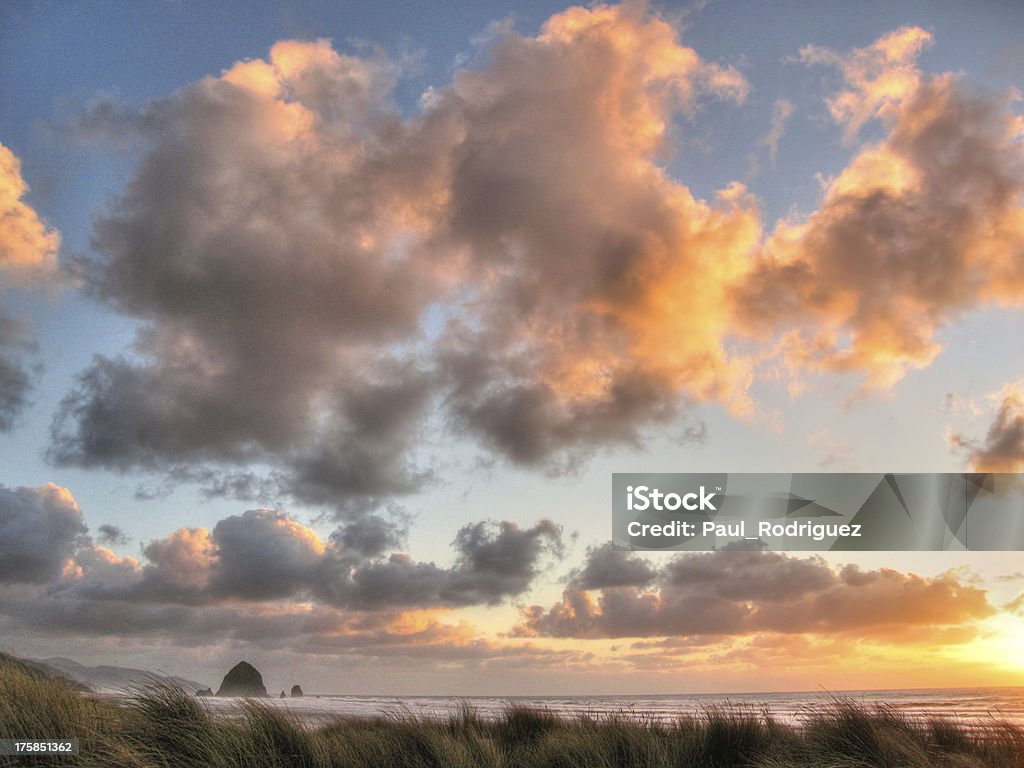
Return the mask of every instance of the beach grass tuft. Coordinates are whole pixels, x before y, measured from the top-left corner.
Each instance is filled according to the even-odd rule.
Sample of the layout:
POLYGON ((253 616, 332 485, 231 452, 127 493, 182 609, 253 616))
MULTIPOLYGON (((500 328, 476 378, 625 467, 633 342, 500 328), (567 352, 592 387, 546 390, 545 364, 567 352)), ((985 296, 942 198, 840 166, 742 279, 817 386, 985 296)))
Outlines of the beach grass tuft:
POLYGON ((0 738, 78 738, 80 755, 56 757, 0 757, 2 766, 79 766, 113 768, 485 768, 863 768, 1021 768, 1024 764, 1024 730, 993 717, 988 723, 967 724, 949 719, 916 717, 890 706, 870 706, 842 697, 806 713, 798 725, 779 723, 769 712, 720 705, 666 724, 635 712, 612 716, 581 715, 570 717, 539 709, 510 704, 499 718, 485 718, 464 704, 445 719, 426 718, 401 709, 382 717, 340 717, 316 726, 257 700, 248 700, 229 714, 211 712, 192 694, 155 679, 124 703, 92 696, 67 681, 0 653, 0 738))

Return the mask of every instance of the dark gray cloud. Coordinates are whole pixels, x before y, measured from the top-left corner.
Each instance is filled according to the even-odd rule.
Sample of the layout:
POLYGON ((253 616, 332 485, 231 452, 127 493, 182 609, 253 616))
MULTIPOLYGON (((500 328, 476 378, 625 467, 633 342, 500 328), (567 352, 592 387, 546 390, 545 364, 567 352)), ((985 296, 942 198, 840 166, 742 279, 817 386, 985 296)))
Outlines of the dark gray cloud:
POLYGON ((35 347, 29 340, 21 323, 0 311, 0 431, 10 430, 14 425, 18 416, 28 403, 28 398, 32 385, 32 372, 25 366, 24 353, 35 347))
POLYGON ((591 590, 625 586, 642 587, 652 582, 658 574, 657 569, 648 562, 635 554, 613 550, 611 543, 588 550, 584 566, 571 576, 571 583, 580 589, 591 590))
POLYGON ((239 516, 232 516, 217 522, 211 537, 216 547, 216 562, 211 586, 212 593, 252 600, 261 600, 288 597, 310 582, 324 555, 324 546, 313 532, 279 512, 267 510, 250 510, 239 516))
MULTIPOLYGON (((894 642, 919 641, 923 633, 952 631, 964 640, 976 634, 975 622, 996 612, 983 589, 969 585, 951 573, 930 578, 888 569, 866 571, 850 564, 836 571, 819 558, 795 558, 780 553, 720 551, 680 554, 660 569, 652 583, 637 587, 607 586, 596 592, 571 583, 560 602, 548 608, 536 605, 525 609, 516 633, 523 636, 602 637, 735 636, 763 632, 786 633, 855 633, 860 637, 874 637, 894 642)), ((610 555, 599 549, 589 555, 605 561, 610 555)))
MULTIPOLYGON (((142 564, 127 558, 104 557, 108 561, 115 560, 127 570, 117 572, 125 578, 107 579, 104 572, 84 567, 82 577, 65 579, 58 587, 63 593, 84 598, 134 602, 174 603, 190 605, 213 605, 226 600, 255 602, 305 597, 321 577, 327 550, 315 532, 276 510, 259 509, 221 519, 211 530, 200 528, 183 528, 146 545, 142 564)), ((80 562, 83 555, 94 558, 98 548, 90 547, 75 556, 80 562)))
POLYGON ((465 526, 459 532, 454 543, 459 556, 455 569, 466 584, 461 589, 462 599, 472 603, 479 602, 494 603, 508 595, 517 595, 526 591, 537 571, 541 554, 549 553, 560 559, 565 554, 562 545, 562 527, 549 520, 543 520, 526 530, 513 523, 504 521, 496 524, 482 522, 465 526))
POLYGON ((97 530, 97 539, 103 543, 115 545, 123 545, 128 542, 128 538, 121 528, 117 526, 109 524, 101 524, 97 530))
POLYGON ((413 492, 431 481, 434 473, 416 466, 407 450, 419 434, 422 420, 432 397, 432 377, 410 365, 388 364, 375 374, 376 381, 359 383, 337 393, 326 424, 322 425, 314 444, 297 452, 290 461, 290 473, 285 481, 287 491, 295 498, 308 503, 330 505, 354 516, 366 508, 379 506, 385 497, 413 492))
POLYGON ((368 558, 399 549, 404 541, 407 530, 400 523, 403 516, 400 510, 393 510, 393 519, 382 518, 378 515, 364 515, 342 527, 331 536, 335 543, 345 552, 368 558))
POLYGON ((394 74, 387 62, 339 56, 325 43, 279 43, 268 61, 240 64, 220 78, 204 80, 143 108, 132 124, 145 149, 136 174, 113 210, 94 223, 93 256, 78 264, 93 295, 142 323, 132 359, 97 357, 65 399, 54 421, 50 458, 59 463, 124 468, 208 467, 264 460, 294 473, 290 487, 324 500, 396 493, 416 488, 422 477, 405 451, 412 427, 426 403, 414 369, 385 361, 388 345, 416 338, 423 309, 436 295, 437 276, 402 246, 405 238, 415 239, 423 206, 430 206, 432 163, 426 154, 404 156, 404 128, 384 97, 394 74))
POLYGON ((8 356, 0 354, 0 431, 8 431, 14 426, 16 418, 27 403, 27 396, 30 389, 30 382, 26 371, 17 363, 8 356))
MULTIPOLYGON (((144 549, 145 562, 129 585, 98 585, 86 595, 120 601, 204 604, 210 601, 209 588, 214 576, 216 561, 216 546, 209 531, 202 528, 181 528, 162 539, 151 541, 144 549)), ((69 584, 71 592, 83 592, 76 583, 69 584)))
POLYGON ((523 529, 511 522, 470 524, 462 528, 453 543, 457 556, 455 565, 444 569, 432 563, 416 562, 406 554, 393 554, 386 560, 354 562, 343 555, 333 562, 327 561, 329 576, 321 580, 316 593, 323 601, 339 606, 366 610, 394 606, 459 606, 493 604, 525 592, 538 572, 542 556, 549 553, 557 557, 562 554, 561 527, 545 519, 531 528, 523 529))
POLYGON ((275 506, 287 493, 285 479, 279 471, 260 472, 252 469, 226 469, 209 466, 182 465, 171 466, 159 479, 147 479, 137 485, 134 494, 136 500, 145 501, 166 497, 171 494, 176 486, 182 483, 192 483, 198 485, 201 496, 208 499, 225 498, 246 502, 254 502, 266 506, 275 506))
POLYGON ((835 576, 820 558, 795 558, 772 553, 723 551, 675 558, 663 567, 663 581, 668 587, 681 586, 688 590, 731 601, 755 600, 765 602, 799 599, 808 594, 819 592, 835 582, 835 576))
POLYGON ((0 582, 53 583, 59 578, 74 552, 85 540, 86 526, 70 492, 56 485, 50 484, 39 488, 23 488, 10 489, 0 485, 0 582))

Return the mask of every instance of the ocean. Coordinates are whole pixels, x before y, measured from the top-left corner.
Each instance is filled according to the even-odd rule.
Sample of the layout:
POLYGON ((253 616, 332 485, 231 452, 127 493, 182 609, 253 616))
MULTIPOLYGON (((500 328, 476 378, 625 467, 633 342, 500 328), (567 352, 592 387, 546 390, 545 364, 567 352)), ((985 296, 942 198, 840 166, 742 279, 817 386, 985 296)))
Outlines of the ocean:
MULTIPOLYGON (((1024 687, 998 687, 994 688, 933 689, 870 691, 730 694, 726 695, 692 694, 647 696, 627 695, 590 696, 474 696, 458 697, 426 696, 395 697, 391 696, 311 695, 295 699, 270 698, 263 701, 273 707, 286 709, 307 723, 321 722, 336 716, 370 716, 443 718, 469 706, 484 718, 497 717, 510 706, 528 706, 566 716, 584 714, 599 718, 616 716, 649 722, 669 722, 682 716, 698 715, 709 708, 726 707, 753 713, 769 713, 780 722, 798 724, 805 715, 820 710, 836 698, 850 699, 869 706, 879 704, 893 707, 915 717, 943 717, 955 719, 969 725, 976 722, 991 723, 994 718, 1024 727, 1024 687)), ((229 714, 242 700, 229 698, 202 698, 211 710, 229 714)))

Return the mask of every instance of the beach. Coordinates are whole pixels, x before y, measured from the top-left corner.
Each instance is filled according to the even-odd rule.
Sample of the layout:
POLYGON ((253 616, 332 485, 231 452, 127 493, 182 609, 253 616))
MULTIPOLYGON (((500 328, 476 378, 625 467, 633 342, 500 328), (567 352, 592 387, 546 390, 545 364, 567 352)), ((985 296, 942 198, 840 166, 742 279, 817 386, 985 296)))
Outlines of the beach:
MULTIPOLYGON (((348 714, 339 711, 356 697, 322 697, 318 699, 204 699, 174 686, 156 683, 125 698, 79 691, 68 682, 0 654, 0 740, 74 740, 75 754, 0 757, 0 765, 74 765, 100 768, 134 766, 261 766, 360 767, 414 766, 426 768, 600 766, 721 768, 725 766, 871 766, 1011 768, 1024 760, 1024 729, 993 713, 964 721, 921 709, 916 715, 889 702, 831 696, 793 711, 788 722, 769 710, 733 703, 690 700, 692 711, 683 712, 682 697, 659 697, 660 708, 645 698, 646 711, 624 701, 606 699, 601 712, 592 698, 590 712, 575 710, 581 699, 563 700, 557 712, 553 700, 505 700, 490 709, 477 709, 470 700, 447 700, 448 711, 396 699, 384 704, 378 713, 348 714)), ((975 694, 974 707, 1005 704, 1015 696, 991 690, 975 694)), ((911 692, 905 703, 927 706, 927 692, 911 692)))
MULTIPOLYGON (((695 717, 709 709, 723 708, 756 714, 767 712, 780 723, 795 725, 836 699, 854 702, 865 707, 890 707, 914 718, 946 718, 969 726, 998 719, 1024 728, 1024 688, 1016 687, 980 688, 750 693, 652 695, 622 694, 598 696, 366 696, 325 694, 283 699, 272 697, 265 700, 269 707, 293 714, 304 721, 318 723, 339 716, 371 717, 410 716, 442 720, 469 708, 483 719, 497 720, 511 707, 521 707, 549 712, 562 717, 588 716, 600 719, 614 718, 668 724, 682 717, 695 717)), ((225 713, 238 708, 241 699, 208 697, 201 702, 214 713, 225 713)))

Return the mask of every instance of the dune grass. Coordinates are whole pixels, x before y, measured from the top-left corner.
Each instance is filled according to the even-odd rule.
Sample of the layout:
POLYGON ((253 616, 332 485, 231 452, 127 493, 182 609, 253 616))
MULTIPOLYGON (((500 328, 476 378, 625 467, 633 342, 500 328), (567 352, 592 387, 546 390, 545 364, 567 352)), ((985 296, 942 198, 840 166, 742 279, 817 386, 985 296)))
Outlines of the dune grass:
POLYGON ((982 728, 969 728, 950 720, 913 718, 891 707, 870 707, 838 698, 796 727, 777 722, 767 713, 718 706, 668 724, 634 717, 563 717, 541 710, 510 705, 498 719, 485 719, 467 707, 442 720, 420 718, 405 712, 377 718, 340 717, 325 725, 309 726, 288 713, 255 701, 246 702, 232 718, 209 713, 200 700, 177 688, 154 682, 127 705, 86 696, 68 684, 0 653, 0 738, 79 738, 80 756, 0 758, 0 766, 63 765, 138 768, 192 767, 201 768, 433 768, 564 768, 690 768, 784 768, 792 765, 825 768, 891 767, 1020 768, 1024 765, 1024 730, 997 720, 982 728))

